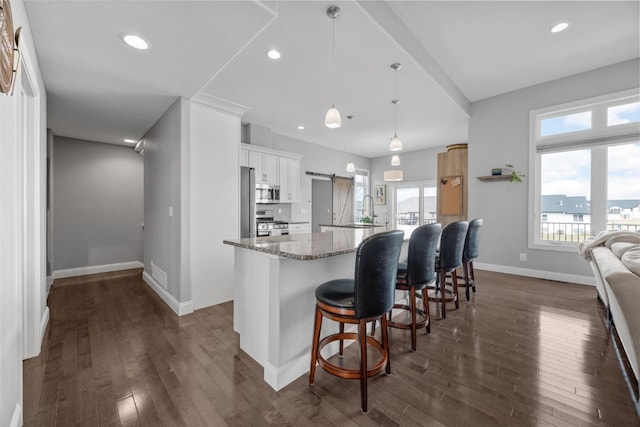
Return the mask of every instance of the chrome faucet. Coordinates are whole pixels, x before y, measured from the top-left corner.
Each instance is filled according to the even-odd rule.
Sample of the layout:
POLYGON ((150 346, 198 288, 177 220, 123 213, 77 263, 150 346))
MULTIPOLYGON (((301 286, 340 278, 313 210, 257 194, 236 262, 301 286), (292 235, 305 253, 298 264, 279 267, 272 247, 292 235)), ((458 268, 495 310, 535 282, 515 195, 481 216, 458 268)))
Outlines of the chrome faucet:
POLYGON ((365 200, 368 199, 370 200, 370 210, 372 222, 372 224, 375 224, 375 218, 376 216, 374 210, 374 200, 372 196, 368 194, 363 197, 362 202, 362 210, 364 214, 365 208, 365 200))

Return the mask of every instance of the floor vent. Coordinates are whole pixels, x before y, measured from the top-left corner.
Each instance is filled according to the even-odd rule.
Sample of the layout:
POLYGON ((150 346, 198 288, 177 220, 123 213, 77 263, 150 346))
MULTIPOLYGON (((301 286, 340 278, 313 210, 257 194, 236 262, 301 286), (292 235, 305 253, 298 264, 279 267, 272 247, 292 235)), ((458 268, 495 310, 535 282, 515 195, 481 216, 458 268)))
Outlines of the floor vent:
POLYGON ((165 272, 157 266, 151 260, 152 274, 152 278, 157 282, 165 289, 167 289, 167 276, 166 272, 165 272))

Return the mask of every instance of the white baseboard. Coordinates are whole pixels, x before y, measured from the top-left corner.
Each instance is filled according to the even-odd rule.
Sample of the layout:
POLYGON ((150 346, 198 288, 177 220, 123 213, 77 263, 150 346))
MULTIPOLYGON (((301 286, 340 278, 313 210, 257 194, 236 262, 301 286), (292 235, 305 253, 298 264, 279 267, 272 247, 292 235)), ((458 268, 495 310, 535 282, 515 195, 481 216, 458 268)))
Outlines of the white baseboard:
POLYGON ((80 276, 92 274, 103 273, 144 267, 143 263, 139 261, 131 261, 129 262, 125 262, 105 265, 91 266, 59 270, 54 271, 51 275, 52 279, 64 278, 80 276))
POLYGON ((311 360, 310 354, 305 354, 278 368, 277 368, 267 361, 264 366, 264 380, 276 391, 278 391, 309 371, 310 360, 311 360))
POLYGON ((48 306, 45 306, 45 309, 41 319, 40 328, 40 345, 42 344, 46 330, 50 317, 50 311, 48 306))
POLYGON ((11 422, 8 427, 18 427, 22 426, 22 406, 18 403, 17 403, 12 417, 11 422))
POLYGON ((595 278, 591 276, 584 276, 540 270, 522 268, 516 267, 474 262, 474 268, 481 270, 524 276, 556 281, 573 283, 592 286, 595 286, 595 278))
POLYGON ((178 316, 189 314, 193 312, 193 303, 191 300, 184 302, 179 302, 156 281, 151 275, 144 271, 143 274, 143 279, 160 297, 178 316))

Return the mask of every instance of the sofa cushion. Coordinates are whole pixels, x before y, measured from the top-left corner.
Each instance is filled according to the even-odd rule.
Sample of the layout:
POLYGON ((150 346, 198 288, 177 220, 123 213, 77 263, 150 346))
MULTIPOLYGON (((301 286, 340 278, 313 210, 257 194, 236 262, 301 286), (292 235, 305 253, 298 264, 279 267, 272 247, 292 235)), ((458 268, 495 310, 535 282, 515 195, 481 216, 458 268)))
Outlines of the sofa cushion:
POLYGON ((596 247, 591 250, 593 259, 597 264, 599 270, 602 276, 602 277, 606 279, 607 275, 620 270, 624 268, 623 267, 619 258, 608 248, 600 246, 602 247, 596 247))
MULTIPOLYGON (((640 245, 635 245, 635 247, 629 249, 625 252, 621 258, 622 264, 626 267, 633 273, 638 276, 640 276, 640 245)), ((639 280, 640 283, 640 277, 639 280)))
POLYGON ((611 245, 611 250, 618 258, 622 258, 625 252, 631 248, 636 247, 636 246, 640 248, 640 244, 637 244, 625 242, 616 242, 611 245))
POLYGON ((640 371, 640 310, 638 310, 638 301, 640 298, 640 277, 623 268, 615 272, 612 272, 605 277, 609 286, 608 290, 609 294, 611 313, 617 330, 630 363, 637 378, 639 377, 640 371))

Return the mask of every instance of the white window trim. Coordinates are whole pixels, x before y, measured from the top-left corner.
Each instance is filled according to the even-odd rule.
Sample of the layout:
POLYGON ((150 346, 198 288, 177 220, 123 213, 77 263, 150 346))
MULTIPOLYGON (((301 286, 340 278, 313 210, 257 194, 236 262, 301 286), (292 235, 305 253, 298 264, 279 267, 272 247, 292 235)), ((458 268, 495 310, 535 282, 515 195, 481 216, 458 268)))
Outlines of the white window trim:
POLYGON ((607 125, 607 108, 636 101, 640 98, 640 89, 636 88, 601 96, 529 111, 529 167, 530 175, 528 191, 528 248, 567 252, 575 252, 579 243, 539 240, 541 219, 540 195, 541 187, 540 176, 541 172, 540 157, 542 153, 556 151, 565 151, 570 148, 592 148, 591 169, 591 206, 604 206, 603 212, 591 210, 591 235, 606 228, 607 220, 607 143, 622 143, 640 140, 640 124, 636 122, 611 126, 607 125), (581 112, 592 110, 592 129, 540 137, 540 123, 543 119, 581 112))
MULTIPOLYGON (((437 192, 437 185, 436 180, 423 180, 419 181, 404 182, 388 185, 387 194, 387 202, 391 204, 389 224, 395 229, 397 229, 397 189, 402 188, 419 187, 422 194, 424 186, 431 186, 436 187, 437 192)), ((424 203, 419 203, 419 218, 424 219, 424 203)), ((425 197, 423 193, 421 197, 425 197)))

